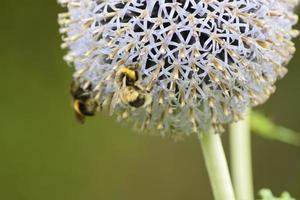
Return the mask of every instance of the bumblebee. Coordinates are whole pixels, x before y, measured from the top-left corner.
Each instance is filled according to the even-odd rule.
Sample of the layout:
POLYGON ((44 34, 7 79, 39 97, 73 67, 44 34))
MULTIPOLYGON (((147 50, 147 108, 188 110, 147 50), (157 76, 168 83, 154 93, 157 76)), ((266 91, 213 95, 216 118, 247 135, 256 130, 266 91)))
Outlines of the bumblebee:
POLYGON ((71 94, 73 98, 73 110, 74 108, 76 118, 80 123, 84 123, 86 115, 87 116, 94 116, 96 112, 98 107, 98 103, 96 101, 93 97, 92 90, 92 85, 88 82, 83 88, 77 81, 73 81, 71 85, 71 94))
POLYGON ((137 108, 144 106, 146 106, 150 104, 152 99, 151 100, 151 96, 146 92, 137 86, 133 85, 134 86, 126 86, 121 88, 119 92, 121 101, 126 105, 137 108))
POLYGON ((123 67, 117 71, 115 79, 118 86, 120 87, 124 86, 124 82, 126 85, 127 86, 133 86, 138 81, 139 77, 137 71, 130 67, 123 67))
POLYGON ((137 71, 132 68, 128 67, 123 67, 116 72, 116 76, 115 79, 118 86, 120 87, 118 92, 122 103, 129 106, 137 108, 149 105, 152 99, 148 92, 143 89, 142 87, 137 84, 139 78, 138 73, 137 71))

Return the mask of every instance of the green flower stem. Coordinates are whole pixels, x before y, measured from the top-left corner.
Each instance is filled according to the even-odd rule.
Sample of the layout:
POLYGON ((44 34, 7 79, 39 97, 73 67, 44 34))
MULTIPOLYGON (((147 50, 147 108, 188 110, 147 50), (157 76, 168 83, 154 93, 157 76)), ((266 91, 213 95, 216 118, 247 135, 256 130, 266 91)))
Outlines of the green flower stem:
POLYGON ((212 189, 215 200, 235 200, 234 193, 230 176, 228 166, 223 148, 221 139, 219 134, 216 134, 211 131, 210 133, 199 134, 199 138, 201 143, 203 153, 212 189))
POLYGON ((250 120, 250 110, 246 112, 243 120, 233 124, 230 127, 230 141, 231 161, 233 181, 235 192, 236 198, 239 200, 254 200, 253 186, 252 171, 251 148, 251 143, 250 120))

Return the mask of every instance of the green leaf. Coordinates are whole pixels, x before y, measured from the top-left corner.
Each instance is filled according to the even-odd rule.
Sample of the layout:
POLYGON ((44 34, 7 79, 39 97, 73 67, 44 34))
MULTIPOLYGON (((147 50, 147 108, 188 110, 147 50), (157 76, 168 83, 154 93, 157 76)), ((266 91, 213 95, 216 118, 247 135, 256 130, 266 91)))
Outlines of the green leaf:
POLYGON ((257 134, 267 139, 280 141, 288 144, 296 146, 300 146, 300 134, 290 129, 277 125, 261 113, 252 110, 251 115, 251 130, 253 131, 257 134))
POLYGON ((291 197, 291 195, 287 192, 286 191, 282 193, 280 197, 275 197, 270 189, 261 189, 259 192, 259 197, 262 198, 258 200, 296 200, 296 199, 291 197))

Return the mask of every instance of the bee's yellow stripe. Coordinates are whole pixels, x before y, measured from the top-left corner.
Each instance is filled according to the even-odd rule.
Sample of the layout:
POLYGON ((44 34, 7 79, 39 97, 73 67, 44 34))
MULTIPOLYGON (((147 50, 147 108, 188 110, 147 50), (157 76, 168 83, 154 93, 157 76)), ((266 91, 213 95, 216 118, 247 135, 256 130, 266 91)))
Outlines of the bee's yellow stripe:
POLYGON ((127 68, 123 67, 125 68, 120 69, 119 73, 123 73, 127 75, 130 79, 135 80, 137 80, 136 72, 134 70, 127 68))
POLYGON ((82 115, 82 112, 80 110, 80 104, 79 100, 74 100, 73 107, 76 112, 77 113, 81 115, 82 115))

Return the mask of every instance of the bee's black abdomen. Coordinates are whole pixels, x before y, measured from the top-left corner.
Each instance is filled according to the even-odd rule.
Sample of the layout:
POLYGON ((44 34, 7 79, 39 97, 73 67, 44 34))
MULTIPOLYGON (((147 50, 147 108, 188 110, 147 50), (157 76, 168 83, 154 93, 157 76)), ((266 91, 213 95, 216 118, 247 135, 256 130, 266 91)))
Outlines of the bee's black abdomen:
POLYGON ((144 105, 146 100, 145 101, 145 97, 143 96, 138 97, 135 101, 128 102, 128 103, 130 106, 138 108, 144 105))
POLYGON ((88 102, 79 102, 79 109, 82 114, 86 116, 94 116, 95 114, 95 110, 96 104, 95 102, 91 102, 93 103, 92 105, 87 103, 88 102))

